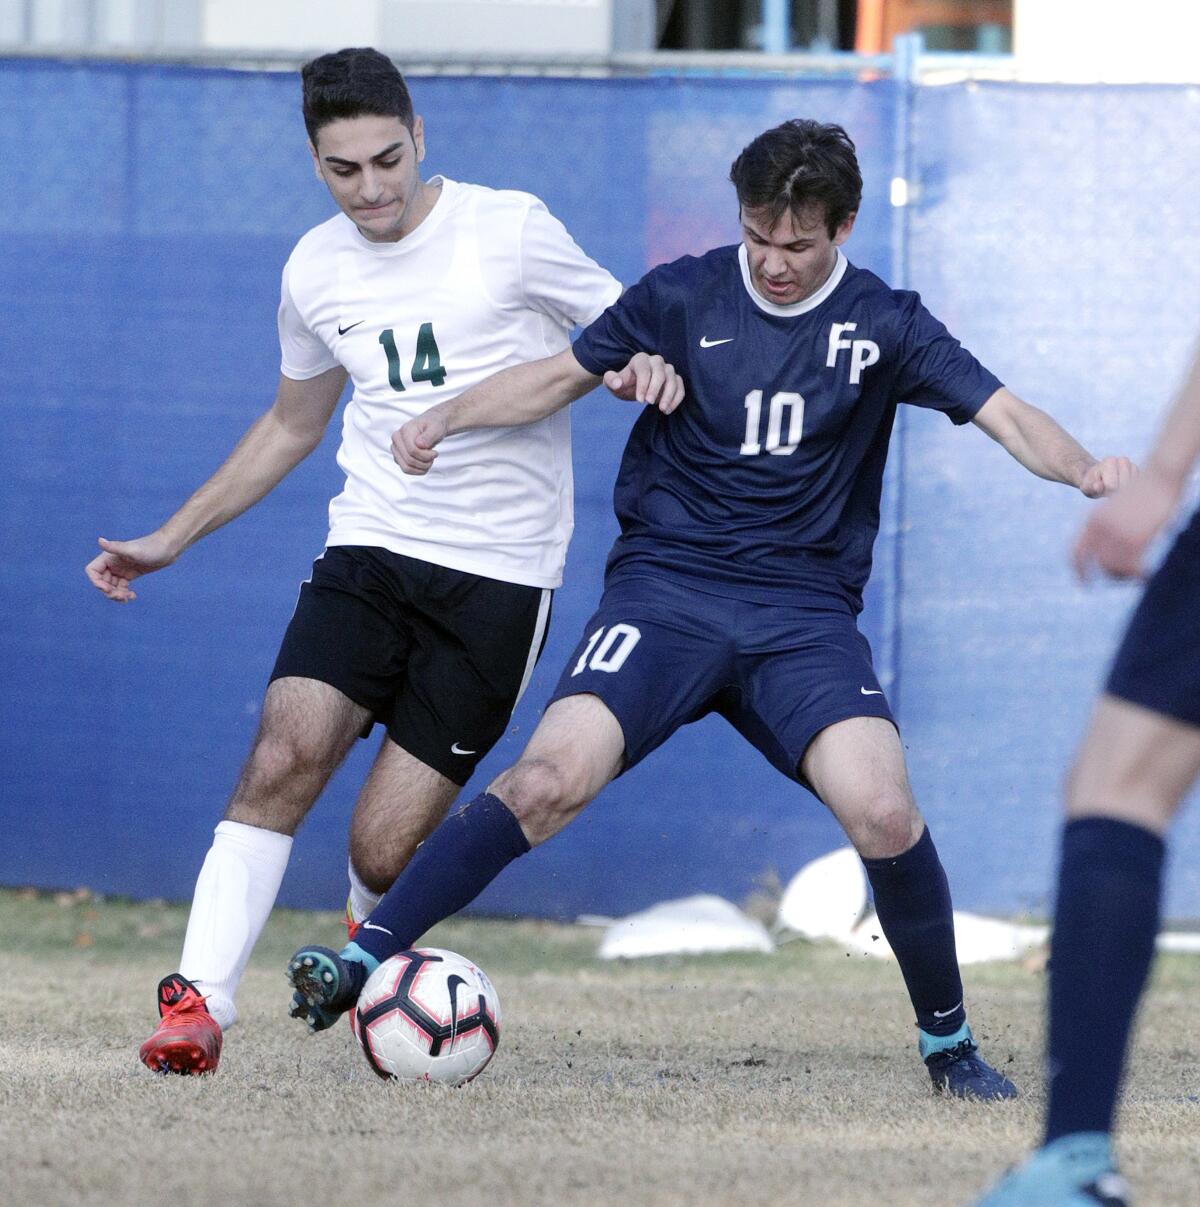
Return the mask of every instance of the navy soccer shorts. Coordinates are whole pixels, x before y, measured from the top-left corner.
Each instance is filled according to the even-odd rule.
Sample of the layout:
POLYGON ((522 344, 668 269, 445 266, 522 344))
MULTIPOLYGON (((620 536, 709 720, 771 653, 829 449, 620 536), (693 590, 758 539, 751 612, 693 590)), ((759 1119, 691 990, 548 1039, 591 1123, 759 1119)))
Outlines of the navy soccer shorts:
POLYGON ((490 579, 370 547, 332 546, 314 563, 311 579, 304 583, 270 678, 301 677, 326 682, 372 713, 364 738, 375 722, 383 723, 395 743, 455 783, 463 785, 505 729, 545 642, 552 591, 490 579))
POLYGON ((870 649, 848 606, 820 603, 808 606, 770 604, 707 594, 677 580, 640 572, 611 580, 560 678, 550 702, 583 692, 598 696, 619 721, 625 740, 625 770, 638 763, 682 726, 716 711, 786 776, 804 784, 799 765, 810 742, 824 727, 855 716, 878 716, 895 723, 872 666, 870 649))
POLYGON ((1129 624, 1112 666, 1105 689, 1112 695, 1192 725, 1200 726, 1200 509, 1177 539, 1159 569, 1152 577, 1129 624))

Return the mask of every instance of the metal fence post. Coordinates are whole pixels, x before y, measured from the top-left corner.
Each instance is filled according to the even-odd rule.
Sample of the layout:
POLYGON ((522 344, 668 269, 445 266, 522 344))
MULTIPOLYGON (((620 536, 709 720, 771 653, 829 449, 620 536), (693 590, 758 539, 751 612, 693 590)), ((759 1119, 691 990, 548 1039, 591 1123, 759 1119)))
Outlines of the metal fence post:
POLYGON ((762 0, 763 50, 769 54, 785 54, 789 52, 791 36, 790 23, 790 0, 762 0))
MULTIPOLYGON (((879 652, 879 677, 894 713, 900 720, 902 701, 900 666, 902 650, 902 588, 907 418, 904 407, 897 410, 885 478, 883 523, 891 541, 890 559, 882 569, 884 577, 882 632, 884 646, 879 652)), ((898 36, 893 43, 892 76, 896 92, 896 106, 893 128, 893 166, 889 194, 892 206, 890 276, 891 287, 901 289, 909 287, 908 239, 909 235, 909 207, 915 196, 912 157, 914 95, 919 83, 919 60, 924 48, 924 37, 918 33, 898 36)))

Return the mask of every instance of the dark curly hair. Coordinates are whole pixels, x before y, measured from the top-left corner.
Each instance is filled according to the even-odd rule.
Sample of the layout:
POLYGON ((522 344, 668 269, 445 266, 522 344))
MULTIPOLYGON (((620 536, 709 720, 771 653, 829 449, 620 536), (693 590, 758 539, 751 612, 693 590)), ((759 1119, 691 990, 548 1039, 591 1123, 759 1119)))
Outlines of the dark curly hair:
POLYGON ((862 180, 853 143, 842 126, 808 119, 792 119, 759 135, 744 148, 731 167, 730 180, 734 184, 740 205, 745 209, 766 211, 772 227, 788 210, 799 215, 813 206, 821 207, 829 233, 832 237, 844 221, 859 210, 862 192, 862 180))

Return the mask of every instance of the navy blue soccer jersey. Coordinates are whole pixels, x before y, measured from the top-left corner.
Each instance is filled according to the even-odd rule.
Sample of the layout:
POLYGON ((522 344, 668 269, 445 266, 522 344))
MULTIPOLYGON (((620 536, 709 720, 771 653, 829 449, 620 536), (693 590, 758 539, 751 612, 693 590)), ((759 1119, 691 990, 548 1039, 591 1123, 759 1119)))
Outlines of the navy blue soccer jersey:
POLYGON ((684 378, 688 397, 669 417, 650 407, 637 419, 624 452, 613 497, 621 532, 608 561, 608 574, 648 565, 692 579, 702 590, 749 599, 843 598, 857 611, 870 569, 888 444, 898 402, 942 410, 956 423, 967 423, 1001 384, 928 313, 915 293, 893 290, 872 273, 851 266, 841 254, 827 283, 804 301, 784 306, 765 301, 753 290, 744 248, 735 244, 653 269, 580 334, 573 348, 578 362, 594 375, 622 367, 637 350, 661 354, 684 378))

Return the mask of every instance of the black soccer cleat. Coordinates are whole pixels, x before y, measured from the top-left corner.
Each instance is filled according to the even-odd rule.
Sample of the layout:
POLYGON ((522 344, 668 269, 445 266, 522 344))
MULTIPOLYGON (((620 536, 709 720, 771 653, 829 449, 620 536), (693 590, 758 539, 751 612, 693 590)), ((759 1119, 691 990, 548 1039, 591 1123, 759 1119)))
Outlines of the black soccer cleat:
POLYGON ((1011 1081, 986 1063, 978 1054, 978 1046, 969 1034, 952 1047, 931 1053, 925 1060, 935 1091, 954 1097, 987 1101, 1016 1098, 1019 1092, 1011 1081))

